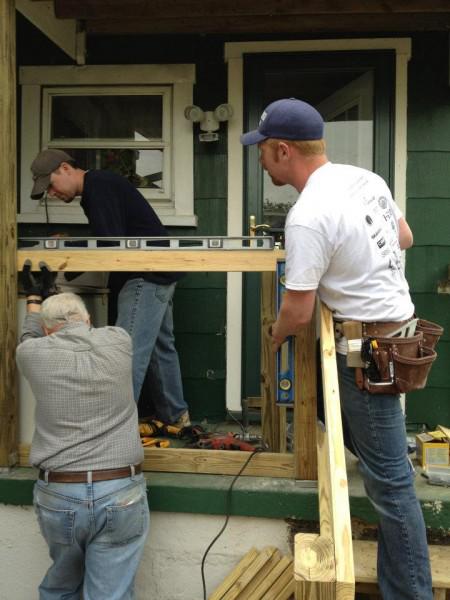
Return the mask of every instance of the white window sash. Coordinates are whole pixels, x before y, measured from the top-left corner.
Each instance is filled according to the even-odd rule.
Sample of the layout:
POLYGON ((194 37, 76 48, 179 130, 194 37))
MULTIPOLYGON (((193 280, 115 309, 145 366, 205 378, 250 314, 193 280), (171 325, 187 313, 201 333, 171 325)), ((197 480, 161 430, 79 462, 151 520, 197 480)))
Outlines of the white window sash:
MULTIPOLYGON (((184 118, 184 108, 193 103, 193 86, 195 82, 195 65, 187 64, 167 65, 104 65, 45 67, 20 67, 19 80, 22 87, 22 122, 20 184, 20 211, 17 222, 46 222, 44 203, 30 199, 32 184, 30 169, 31 163, 46 141, 48 146, 61 147, 63 143, 75 147, 75 140, 51 141, 41 125, 40 118, 46 90, 60 85, 59 91, 72 89, 76 86, 89 86, 97 90, 106 85, 111 86, 112 95, 126 89, 127 94, 131 86, 137 90, 156 91, 158 86, 162 89, 170 88, 171 94, 164 98, 163 125, 163 146, 149 142, 137 142, 137 147, 164 147, 163 160, 163 171, 167 176, 165 184, 170 185, 170 193, 164 194, 163 198, 156 193, 150 200, 155 210, 166 226, 197 226, 197 219, 194 213, 193 174, 193 140, 192 123, 184 118)), ((67 205, 53 200, 48 203, 50 223, 88 223, 77 201, 67 205)), ((130 147, 129 142, 105 140, 99 140, 108 147, 130 147)), ((143 189, 145 197, 154 194, 154 190, 143 189)), ((87 87, 80 92, 86 93, 87 87)), ((98 143, 92 140, 88 143, 98 143)))

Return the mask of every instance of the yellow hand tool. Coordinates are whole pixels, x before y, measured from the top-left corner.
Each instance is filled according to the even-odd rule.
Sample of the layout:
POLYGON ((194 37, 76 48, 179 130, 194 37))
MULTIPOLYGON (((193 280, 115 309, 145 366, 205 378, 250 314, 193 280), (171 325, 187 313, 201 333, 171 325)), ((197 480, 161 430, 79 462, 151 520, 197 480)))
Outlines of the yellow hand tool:
POLYGON ((141 437, 141 442, 143 447, 149 447, 166 448, 170 446, 170 442, 167 440, 161 440, 156 438, 148 437, 141 437))

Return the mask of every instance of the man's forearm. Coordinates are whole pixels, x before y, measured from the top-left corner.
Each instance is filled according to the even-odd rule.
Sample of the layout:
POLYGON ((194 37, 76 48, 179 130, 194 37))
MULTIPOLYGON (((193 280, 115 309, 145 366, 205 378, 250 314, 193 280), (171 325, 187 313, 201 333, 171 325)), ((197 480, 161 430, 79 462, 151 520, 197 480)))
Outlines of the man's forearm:
POLYGON ((29 339, 42 337, 45 335, 42 324, 42 320, 39 312, 28 312, 25 317, 20 338, 20 342, 22 342, 29 339))
POLYGON ((312 317, 314 311, 316 290, 310 290, 303 292, 299 292, 288 290, 284 294, 278 317, 272 328, 272 337, 276 345, 280 345, 287 336, 296 334, 300 329, 308 324, 312 317))

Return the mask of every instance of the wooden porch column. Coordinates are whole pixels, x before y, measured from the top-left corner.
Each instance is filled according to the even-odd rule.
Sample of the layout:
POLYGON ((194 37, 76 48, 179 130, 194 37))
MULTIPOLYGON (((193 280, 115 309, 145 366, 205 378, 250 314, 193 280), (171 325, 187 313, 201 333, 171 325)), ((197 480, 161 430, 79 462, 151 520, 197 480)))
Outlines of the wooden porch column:
POLYGON ((17 309, 16 230, 16 102, 15 3, 11 0, 0 0, 0 467, 9 467, 17 462, 17 406, 15 358, 17 309))

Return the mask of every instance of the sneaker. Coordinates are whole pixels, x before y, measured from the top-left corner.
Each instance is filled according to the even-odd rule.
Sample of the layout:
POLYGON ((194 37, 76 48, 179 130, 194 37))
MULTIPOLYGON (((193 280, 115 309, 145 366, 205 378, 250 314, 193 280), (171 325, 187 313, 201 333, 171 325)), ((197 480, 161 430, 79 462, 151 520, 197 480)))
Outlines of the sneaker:
POLYGON ((171 424, 172 425, 177 428, 182 429, 183 427, 187 427, 191 425, 190 417, 188 411, 186 411, 180 416, 178 420, 171 424))

